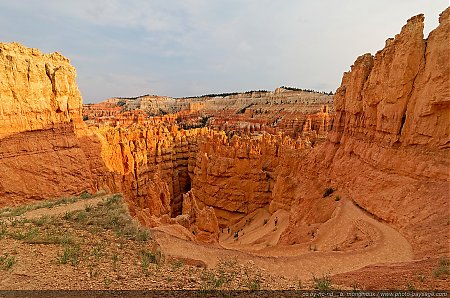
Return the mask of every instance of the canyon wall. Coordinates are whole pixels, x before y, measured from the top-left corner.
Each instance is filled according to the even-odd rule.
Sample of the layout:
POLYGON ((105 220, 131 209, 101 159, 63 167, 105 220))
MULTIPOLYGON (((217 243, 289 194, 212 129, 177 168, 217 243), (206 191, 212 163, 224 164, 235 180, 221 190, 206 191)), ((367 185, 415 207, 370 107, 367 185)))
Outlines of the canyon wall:
POLYGON ((70 64, 69 60, 58 53, 42 54, 39 50, 27 48, 15 43, 0 43, 0 62, 3 66, 0 75, 0 98, 1 102, 0 109, 0 137, 17 133, 42 129, 48 129, 63 123, 76 122, 80 120, 81 112, 81 96, 75 81, 76 71, 70 64))
POLYGON ((334 209, 323 197, 324 189, 331 187, 342 197, 350 200, 369 213, 399 230, 413 246, 416 258, 448 254, 449 220, 449 124, 450 103, 449 78, 449 8, 440 15, 440 25, 424 40, 422 15, 411 18, 394 39, 388 39, 385 47, 374 56, 366 54, 357 59, 349 72, 344 74, 341 85, 335 95, 335 118, 326 142, 309 150, 295 150, 295 154, 277 154, 275 148, 279 148, 277 143, 266 139, 254 140, 238 139, 231 141, 220 135, 202 144, 197 157, 192 186, 192 191, 201 206, 213 206, 222 227, 259 208, 266 207, 272 212, 281 208, 291 211, 290 222, 280 241, 286 244, 298 243, 307 238, 311 227, 328 219, 334 209))
POLYGON ((372 56, 368 54, 359 57, 349 72, 345 73, 335 97, 336 116, 328 141, 319 150, 325 154, 322 166, 330 179, 329 183, 339 189, 345 189, 352 200, 370 213, 398 228, 413 245, 417 257, 437 254, 448 253, 449 219, 449 127, 449 106, 450 102, 449 79, 449 46, 450 8, 440 15, 440 24, 424 41, 423 36, 423 14, 411 18, 394 39, 387 40, 385 48, 372 56))
MULTIPOLYGON (((234 136, 230 138, 223 132, 208 135, 200 144, 196 157, 192 183, 192 191, 200 206, 213 206, 222 227, 227 225, 254 211, 259 208, 268 207, 273 200, 273 191, 282 160, 289 157, 294 158, 298 156, 297 152, 311 146, 305 141, 300 139, 294 140, 286 136, 265 134, 258 137, 234 136)), ((278 208, 284 207, 289 209, 290 204, 279 204, 278 208)))
POLYGON ((45 199, 77 194, 86 191, 94 191, 98 187, 96 178, 97 170, 101 172, 102 163, 99 157, 99 143, 90 137, 81 118, 81 97, 75 81, 75 70, 66 58, 57 53, 43 54, 38 50, 24 47, 16 43, 0 43, 0 106, 0 205, 13 204, 32 199, 45 199))
POLYGON ((164 215, 174 217, 182 213, 182 195, 191 189, 191 179, 189 175, 189 162, 197 150, 197 141, 204 135, 211 132, 207 129, 179 130, 176 125, 161 122, 158 126, 142 125, 134 125, 123 127, 102 126, 97 128, 91 127, 96 133, 102 144, 102 157, 109 172, 113 173, 118 191, 123 192, 129 203, 130 209, 140 220, 150 226, 157 226, 158 219, 164 215))

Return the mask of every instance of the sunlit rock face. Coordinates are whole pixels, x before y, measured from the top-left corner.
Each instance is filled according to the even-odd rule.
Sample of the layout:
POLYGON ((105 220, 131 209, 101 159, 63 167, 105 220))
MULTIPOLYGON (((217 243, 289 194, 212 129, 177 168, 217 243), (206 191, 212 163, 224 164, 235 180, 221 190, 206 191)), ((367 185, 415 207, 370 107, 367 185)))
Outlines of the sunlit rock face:
POLYGON ((97 155, 100 149, 95 139, 89 140, 89 135, 81 118, 81 97, 75 81, 76 74, 68 59, 57 53, 45 54, 36 49, 30 49, 16 43, 0 43, 0 205, 13 204, 31 199, 45 199, 81 193, 83 191, 92 191, 96 189, 95 172, 103 166, 97 155), (83 150, 85 142, 90 143, 87 150, 83 150))

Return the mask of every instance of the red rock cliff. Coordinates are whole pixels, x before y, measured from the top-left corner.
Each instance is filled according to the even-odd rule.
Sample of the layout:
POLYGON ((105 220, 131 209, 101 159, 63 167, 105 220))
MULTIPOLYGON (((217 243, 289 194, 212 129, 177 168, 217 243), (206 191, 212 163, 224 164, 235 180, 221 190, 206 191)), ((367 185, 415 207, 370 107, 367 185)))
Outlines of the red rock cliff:
POLYGON ((440 24, 424 41, 423 36, 423 14, 411 18, 396 37, 387 41, 385 48, 373 56, 366 54, 357 59, 349 72, 345 73, 335 97, 336 116, 328 141, 320 150, 327 153, 324 165, 329 171, 330 183, 349 192, 350 197, 363 208, 402 231, 411 242, 418 256, 448 252, 449 208, 448 176, 449 164, 449 106, 450 102, 449 79, 449 46, 450 8, 440 15, 440 24))
POLYGON ((0 64, 4 66, 0 72, 0 137, 10 134, 41 129, 47 129, 59 124, 79 121, 81 114, 81 97, 75 81, 76 71, 70 64, 69 60, 58 53, 48 54, 42 54, 39 50, 27 48, 15 43, 0 43, 0 64))
POLYGON ((43 55, 39 50, 26 48, 16 43, 0 43, 0 124, 0 205, 10 204, 31 199, 45 199, 80 193, 85 190, 92 191, 98 188, 96 173, 103 166, 98 157, 99 143, 90 138, 81 119, 81 97, 75 81, 75 70, 66 58, 57 53, 43 55))

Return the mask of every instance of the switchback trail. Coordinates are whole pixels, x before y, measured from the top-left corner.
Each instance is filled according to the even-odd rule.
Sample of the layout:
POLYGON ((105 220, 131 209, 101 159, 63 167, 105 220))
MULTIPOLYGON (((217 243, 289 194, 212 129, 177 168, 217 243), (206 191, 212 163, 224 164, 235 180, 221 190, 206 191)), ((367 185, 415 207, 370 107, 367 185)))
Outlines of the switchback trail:
POLYGON ((411 261, 413 257, 412 247, 404 237, 394 229, 386 224, 378 221, 356 206, 349 199, 341 202, 331 219, 321 225, 314 240, 306 244, 284 245, 276 244, 283 230, 288 225, 289 217, 285 211, 271 215, 264 211, 254 213, 252 223, 246 225, 242 222, 249 220, 245 218, 234 226, 239 228, 241 235, 237 241, 225 231, 220 237, 219 245, 200 245, 155 229, 156 240, 160 243, 163 254, 204 261, 208 266, 214 267, 218 262, 220 258, 235 258, 241 262, 249 261, 272 274, 301 279, 307 279, 313 276, 332 275, 345 272, 353 271, 371 264, 394 263, 411 261), (337 245, 351 244, 355 231, 364 239, 363 246, 359 247, 350 246, 341 250, 336 249, 337 245), (278 219, 277 228, 274 228, 273 222, 275 215, 278 219), (313 244, 314 250, 310 250, 313 244))

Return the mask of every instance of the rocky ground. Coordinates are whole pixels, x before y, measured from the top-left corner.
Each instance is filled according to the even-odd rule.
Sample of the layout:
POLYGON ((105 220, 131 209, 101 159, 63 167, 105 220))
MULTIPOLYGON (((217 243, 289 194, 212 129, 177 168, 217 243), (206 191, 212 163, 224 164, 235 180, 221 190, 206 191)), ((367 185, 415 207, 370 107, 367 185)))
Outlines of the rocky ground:
MULTIPOLYGON (((282 277, 278 269, 262 268, 248 256, 248 252, 216 250, 216 262, 213 267, 203 262, 190 262, 189 256, 182 258, 165 255, 156 241, 152 231, 141 227, 130 216, 126 206, 119 195, 106 195, 94 197, 84 194, 81 197, 51 201, 0 210, 0 288, 4 290, 13 289, 96 289, 213 290, 251 290, 360 289, 378 289, 380 284, 390 285, 390 289, 404 290, 445 288, 449 275, 449 259, 425 260, 420 262, 391 265, 370 266, 355 272, 345 273, 333 276, 324 275, 303 279, 282 277), (378 275, 377 279, 369 278, 378 275)), ((197 252, 207 251, 205 246, 192 244, 197 252)))
POLYGON ((118 194, 96 198, 75 198, 0 210, 1 225, 0 232, 0 288, 4 290, 13 289, 152 289, 164 290, 187 289, 207 290, 228 289, 247 290, 270 289, 295 289, 312 287, 315 285, 291 280, 269 274, 259 269, 250 262, 243 264, 234 259, 221 259, 216 268, 206 268, 202 265, 190 265, 176 259, 164 260, 149 230, 141 228, 129 215, 127 209, 118 194))

